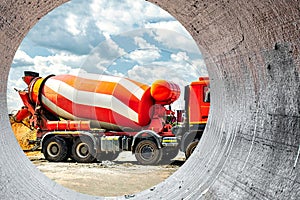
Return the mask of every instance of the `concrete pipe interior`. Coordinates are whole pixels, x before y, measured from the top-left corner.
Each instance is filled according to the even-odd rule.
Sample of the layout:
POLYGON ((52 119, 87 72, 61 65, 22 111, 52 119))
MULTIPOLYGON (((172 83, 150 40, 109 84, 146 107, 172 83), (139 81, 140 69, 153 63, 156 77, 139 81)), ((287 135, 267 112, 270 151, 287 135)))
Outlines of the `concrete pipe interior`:
MULTIPOLYGON (((197 1, 177 0, 173 1, 163 0, 159 1, 149 0, 166 10, 182 23, 194 38, 205 58, 211 79, 212 99, 209 123, 200 145, 190 159, 174 174, 164 182, 148 190, 130 196, 118 197, 120 199, 281 199, 300 199, 299 161, 300 125, 300 101, 299 64, 300 6, 298 0, 272 1, 197 1)), ((61 186, 50 180, 33 166, 29 160, 24 156, 11 130, 8 119, 6 99, 7 76, 15 53, 25 35, 39 19, 64 2, 63 0, 49 1, 34 1, 8 0, 0 2, 0 46, 1 52, 0 59, 1 67, 0 106, 1 110, 0 159, 0 199, 103 199, 74 192, 61 186)))

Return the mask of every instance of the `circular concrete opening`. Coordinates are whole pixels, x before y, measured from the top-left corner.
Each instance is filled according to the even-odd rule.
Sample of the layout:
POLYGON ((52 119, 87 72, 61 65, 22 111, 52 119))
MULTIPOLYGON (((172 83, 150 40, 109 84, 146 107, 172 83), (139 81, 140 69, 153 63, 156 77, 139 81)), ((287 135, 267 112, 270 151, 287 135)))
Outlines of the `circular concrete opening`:
MULTIPOLYGON (((197 148, 189 161, 168 179, 150 190, 137 194, 118 198, 123 199, 133 198, 138 199, 281 199, 299 199, 299 140, 300 136, 299 105, 299 6, 297 1, 265 1, 253 1, 249 2, 223 1, 219 2, 209 1, 202 2, 198 1, 150 1, 157 4, 170 13, 184 25, 194 38, 204 55, 211 79, 212 100, 211 105, 210 119, 202 143, 202 148, 197 148)), ((1 199, 27 199, 32 198, 59 199, 73 199, 96 198, 81 194, 75 193, 52 182, 31 165, 22 153, 10 129, 7 115, 6 100, 6 87, 7 75, 15 52, 28 30, 43 16, 64 1, 44 2, 5 1, 1 3, 0 43, 1 53, 0 58, 2 74, 1 97, 1 111, 0 158, 1 169, 0 174, 1 199)))
MULTIPOLYGON (((159 163, 148 166, 137 165, 137 161, 130 151, 115 154, 116 159, 103 158, 97 155, 98 163, 74 163, 79 159, 84 160, 87 155, 87 146, 82 143, 73 149, 73 145, 77 140, 59 135, 53 138, 41 139, 46 132, 37 132, 34 120, 35 115, 41 118, 46 116, 36 110, 38 102, 33 102, 31 107, 25 99, 23 103, 20 97, 27 90, 31 98, 32 88, 24 79, 24 72, 29 71, 39 74, 43 79, 51 74, 57 75, 66 74, 82 77, 81 74, 92 73, 100 78, 103 75, 123 77, 151 86, 158 79, 170 81, 179 85, 181 92, 179 99, 166 108, 171 109, 176 116, 176 110, 185 111, 185 87, 198 80, 200 76, 207 76, 207 70, 197 46, 176 20, 149 3, 143 4, 136 2, 127 6, 129 2, 105 3, 75 1, 67 3, 56 9, 40 20, 30 31, 24 39, 17 51, 12 64, 8 80, 8 110, 13 112, 9 115, 13 131, 22 149, 35 166, 48 177, 64 187, 86 194, 98 196, 114 196, 135 193, 151 188, 163 181, 181 166, 186 159, 184 151, 178 154, 179 146, 175 150, 172 157, 163 157, 159 163), (21 109, 24 105, 37 112, 22 120, 18 118, 23 117, 21 109), (109 20, 112 9, 121 16, 116 20, 109 20), (63 149, 71 150, 66 159, 56 163, 64 154, 63 149), (39 140, 44 140, 43 151, 39 145, 39 140), (164 28, 144 28, 159 26, 164 23, 164 28), (160 15, 152 16, 149 10, 160 15), (138 9, 130 9, 133 5, 137 5, 138 9), (135 13, 134 20, 132 16, 126 12, 135 13), (105 27, 115 27, 112 31, 105 27), (108 14, 98 14, 100 12, 107 12, 108 14), (80 156, 74 158, 75 153, 80 156), (124 24, 128 26, 128 32, 124 24), (122 16, 129 18, 125 20, 122 16), (49 164, 46 160, 52 161, 49 164)), ((81 113, 84 111, 76 108, 73 103, 71 113, 81 113)), ((183 127, 183 119, 173 124, 183 127)), ((74 84, 76 88, 82 83, 80 78, 74 84)), ((39 103, 43 108, 43 112, 48 111, 44 103, 39 103)), ((55 116, 48 115, 48 120, 55 121, 55 116)), ((48 99, 58 106, 59 100, 48 99)), ((45 130, 48 128, 41 125, 38 129, 45 130)), ((187 138, 184 143, 188 145, 189 140, 187 138)), ((55 91, 63 96, 67 94, 55 91)), ((124 104, 131 104, 125 100, 124 104)), ((36 124, 43 124, 42 120, 36 124)), ((94 95, 94 102, 97 103, 94 95)), ((195 128, 197 124, 192 124, 195 128)))

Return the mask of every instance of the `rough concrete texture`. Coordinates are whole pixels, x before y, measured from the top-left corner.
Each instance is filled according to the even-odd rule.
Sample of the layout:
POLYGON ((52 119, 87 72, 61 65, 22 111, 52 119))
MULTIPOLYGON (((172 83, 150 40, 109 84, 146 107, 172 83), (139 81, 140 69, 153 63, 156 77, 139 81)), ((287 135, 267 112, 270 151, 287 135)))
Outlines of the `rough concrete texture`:
MULTIPOLYGON (((300 3, 296 0, 277 0, 269 1, 265 0, 239 1, 228 0, 224 1, 214 0, 197 1, 193 0, 150 0, 169 12, 180 21, 193 36, 205 58, 211 80, 212 98, 210 119, 204 136, 200 146, 185 165, 180 168, 171 178, 149 190, 133 195, 117 198, 124 199, 300 199, 300 161, 299 157, 300 133, 300 88, 299 77, 300 67, 299 63, 300 3)), ((0 125, 1 130, 0 139, 0 199, 70 199, 97 198, 76 193, 61 187, 48 179, 35 168, 22 153, 10 128, 6 107, 6 89, 7 75, 15 52, 28 30, 45 14, 63 2, 62 0, 50 1, 6 0, 0 2, 0 65, 1 69, 0 102, 0 125)))

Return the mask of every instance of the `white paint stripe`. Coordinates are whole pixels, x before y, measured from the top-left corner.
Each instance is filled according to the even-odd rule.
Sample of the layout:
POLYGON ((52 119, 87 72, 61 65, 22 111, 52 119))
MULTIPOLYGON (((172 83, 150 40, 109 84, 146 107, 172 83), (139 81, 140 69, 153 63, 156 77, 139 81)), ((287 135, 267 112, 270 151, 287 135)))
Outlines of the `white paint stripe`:
POLYGON ((109 109, 135 122, 138 122, 138 113, 137 113, 125 104, 115 97, 111 95, 97 93, 77 90, 69 85, 61 81, 49 78, 46 82, 45 85, 54 91, 58 94, 75 103, 85 105, 98 107, 105 108, 109 109))
MULTIPOLYGON (((42 96, 42 100, 47 107, 56 113, 60 116, 67 119, 85 120, 87 120, 88 119, 82 118, 77 117, 62 109, 48 99, 43 95, 42 96)), ((122 126, 118 126, 118 125, 106 122, 102 122, 95 120, 90 120, 92 124, 92 122, 93 122, 97 124, 100 124, 100 126, 109 127, 122 128, 122 126)))
POLYGON ((132 120, 133 121, 138 123, 139 122, 138 117, 138 113, 137 113, 133 110, 131 109, 120 101, 120 100, 114 97, 112 99, 112 107, 115 112, 117 112, 122 115, 132 120))
POLYGON ((78 77, 91 80, 102 81, 108 82, 117 83, 121 85, 129 91, 140 100, 141 100, 142 97, 145 91, 133 82, 127 79, 119 77, 103 75, 94 74, 86 73, 80 73, 82 74, 78 74, 78 77))
POLYGON ((121 79, 119 83, 120 84, 124 87, 140 100, 141 100, 142 97, 145 92, 145 90, 141 88, 134 83, 126 79, 121 79))
POLYGON ((59 107, 43 95, 42 96, 42 102, 50 109, 58 115, 64 118, 69 119, 75 119, 76 117, 68 112, 59 107))

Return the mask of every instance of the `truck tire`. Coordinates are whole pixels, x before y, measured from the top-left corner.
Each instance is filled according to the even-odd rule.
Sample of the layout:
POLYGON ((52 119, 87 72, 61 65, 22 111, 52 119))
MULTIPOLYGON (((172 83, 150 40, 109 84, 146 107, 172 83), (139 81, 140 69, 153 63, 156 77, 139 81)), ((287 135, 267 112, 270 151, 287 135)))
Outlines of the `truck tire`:
POLYGON ((189 158, 195 149, 199 142, 198 140, 196 141, 194 141, 190 143, 187 147, 185 152, 186 158, 187 160, 189 158))
POLYGON ((102 161, 109 160, 107 161, 112 161, 116 159, 119 155, 119 152, 113 153, 114 152, 109 152, 107 153, 103 152, 98 155, 98 160, 102 161))
POLYGON ((162 149, 163 154, 162 156, 161 163, 166 164, 170 164, 172 159, 173 159, 177 156, 179 152, 179 148, 173 148, 165 147, 163 148, 162 149))
POLYGON ((93 162, 96 158, 96 152, 94 148, 94 144, 93 144, 92 140, 86 137, 78 137, 75 141, 72 146, 72 151, 71 155, 73 160, 80 163, 88 163, 93 162))
POLYGON ((42 151, 44 155, 45 159, 51 162, 58 162, 65 161, 67 160, 69 156, 68 152, 68 147, 66 141, 58 136, 54 136, 49 138, 44 142, 42 151))
POLYGON ((135 156, 138 162, 143 165, 154 165, 159 163, 162 157, 162 150, 157 147, 156 143, 151 140, 145 139, 146 140, 141 140, 137 145, 135 149, 135 156))

